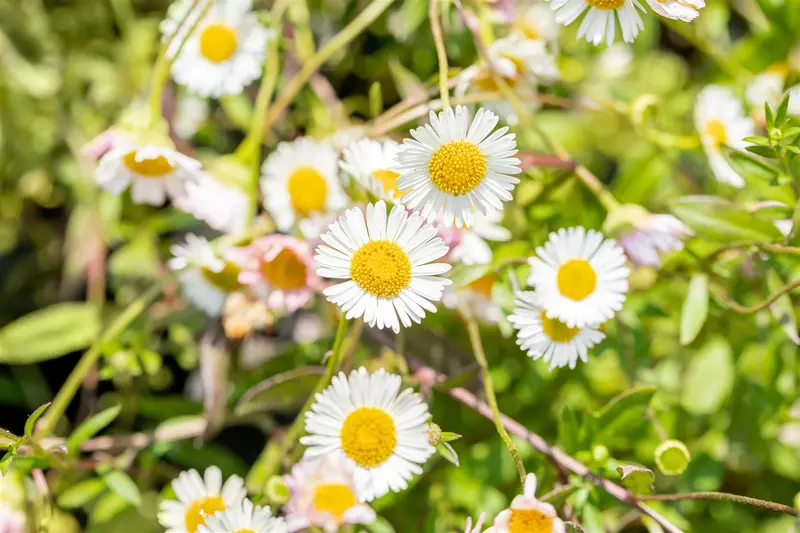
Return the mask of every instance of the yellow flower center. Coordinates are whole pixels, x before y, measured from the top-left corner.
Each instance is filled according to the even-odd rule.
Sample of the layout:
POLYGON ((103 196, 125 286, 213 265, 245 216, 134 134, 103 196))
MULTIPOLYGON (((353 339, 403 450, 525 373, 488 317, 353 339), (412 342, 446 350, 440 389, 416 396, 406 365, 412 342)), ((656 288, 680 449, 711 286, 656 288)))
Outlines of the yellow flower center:
POLYGON ((546 516, 539 511, 534 509, 512 509, 511 516, 509 522, 509 533, 551 533, 553 525, 553 518, 546 516))
POLYGON ((428 165, 428 171, 433 184, 441 191, 456 196, 464 195, 477 187, 485 177, 488 166, 487 159, 476 145, 470 141, 462 140, 448 143, 441 146, 433 154, 428 165))
POLYGON ((213 515, 218 512, 225 510, 226 506, 222 497, 218 496, 209 496, 193 501, 186 510, 185 517, 185 525, 188 533, 196 533, 200 526, 205 524, 205 518, 213 515))
POLYGON ((398 197, 397 185, 396 181, 400 174, 391 170, 381 169, 372 172, 372 177, 380 183, 381 183, 385 194, 389 195, 393 198, 398 197))
POLYGON ((719 119, 713 119, 707 122, 705 130, 706 135, 713 139, 714 148, 718 150, 722 144, 727 144, 727 133, 725 125, 719 119))
POLYGON ((411 262, 405 251, 398 244, 385 240, 367 242, 356 251, 351 261, 350 270, 351 277, 361 289, 380 298, 391 298, 395 297, 408 286, 411 280, 411 262))
POLYGON ((370 407, 360 407, 348 415, 341 429, 341 435, 342 447, 345 454, 361 467, 370 468, 382 465, 393 453, 398 440, 394 422, 390 416, 381 409, 370 407))
POLYGON ((307 216, 315 212, 322 211, 325 205, 327 189, 327 183, 321 174, 315 168, 308 166, 296 168, 288 180, 288 190, 291 200, 293 209, 302 216, 307 216))
POLYGON ((216 287, 226 292, 233 292, 242 288, 242 284, 238 281, 238 277, 241 270, 238 266, 227 261, 222 271, 216 272, 207 268, 201 268, 200 272, 207 281, 216 287))
POLYGON ((543 38, 536 26, 530 23, 525 21, 521 21, 516 24, 516 26, 521 33, 529 40, 539 40, 543 38))
POLYGON ((626 0, 585 0, 589 5, 597 9, 602 10, 612 10, 622 8, 626 0))
POLYGON ((565 343, 570 341, 578 334, 579 330, 578 328, 569 327, 561 321, 547 317, 545 311, 542 311, 540 316, 543 330, 546 335, 554 342, 565 343))
POLYGON ((294 252, 285 247, 274 259, 268 262, 263 262, 261 266, 261 273, 272 286, 282 290, 296 290, 302 288, 306 283, 306 266, 298 257, 294 252))
POLYGON ((210 61, 217 63, 225 61, 231 58, 236 51, 238 42, 236 29, 220 23, 208 25, 203 31, 200 36, 200 51, 201 55, 210 61))
POLYGON ((153 158, 148 158, 137 161, 137 152, 134 150, 124 155, 122 159, 126 167, 132 172, 141 177, 148 178, 161 178, 173 172, 175 168, 173 164, 164 156, 160 156, 153 158))
POLYGON ((233 532, 234 533, 255 533, 255 531, 250 529, 241 529, 233 532))
POLYGON ((581 259, 570 259, 559 267, 557 274, 557 285, 559 290, 562 295, 572 300, 577 301, 582 300, 594 292, 596 287, 597 277, 595 270, 588 261, 581 259))
POLYGON ((335 520, 340 521, 347 510, 356 505, 357 501, 354 492, 348 485, 342 484, 319 484, 315 489, 313 500, 314 509, 319 512, 326 512, 333 516, 335 520))
POLYGON ((466 285, 467 289, 484 296, 491 299, 492 293, 492 289, 497 277, 494 273, 489 273, 466 285))

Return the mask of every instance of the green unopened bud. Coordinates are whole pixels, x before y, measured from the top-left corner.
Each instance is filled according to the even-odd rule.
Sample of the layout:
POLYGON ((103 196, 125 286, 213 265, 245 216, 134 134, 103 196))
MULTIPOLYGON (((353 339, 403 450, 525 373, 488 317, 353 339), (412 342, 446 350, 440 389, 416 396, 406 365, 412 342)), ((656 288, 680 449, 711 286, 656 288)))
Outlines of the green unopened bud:
POLYGON ((649 122, 658 106, 659 102, 658 97, 652 94, 644 94, 635 99, 631 106, 631 119, 635 126, 641 126, 649 122))
POLYGON ((691 457, 688 449, 685 444, 677 440, 668 440, 661 443, 655 450, 655 461, 662 473, 672 476, 679 475, 684 472, 689 463, 691 457))
POLYGON ((432 446, 437 447, 442 441, 442 431, 440 427, 435 423, 431 423, 428 430, 429 442, 432 446))
POLYGON ((272 476, 266 484, 265 493, 268 499, 273 503, 277 505, 282 505, 289 501, 291 493, 282 476, 272 476))

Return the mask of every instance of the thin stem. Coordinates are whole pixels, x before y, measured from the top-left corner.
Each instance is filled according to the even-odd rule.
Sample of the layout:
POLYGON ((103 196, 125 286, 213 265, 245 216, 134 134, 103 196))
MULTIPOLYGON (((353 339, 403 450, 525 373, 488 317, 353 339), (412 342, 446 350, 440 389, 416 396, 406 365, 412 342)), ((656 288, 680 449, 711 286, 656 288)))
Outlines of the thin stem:
POLYGON ((445 108, 449 107, 449 92, 448 85, 449 69, 446 51, 441 24, 439 16, 439 4, 438 0, 430 0, 429 13, 430 23, 438 59, 439 71, 439 87, 440 97, 444 107, 445 108))
POLYGON ((84 354, 67 379, 50 406, 43 416, 40 423, 35 432, 36 438, 43 438, 50 434, 63 415, 87 375, 91 370, 101 355, 101 346, 117 337, 141 314, 145 311, 161 292, 161 285, 157 283, 127 307, 112 323, 92 346, 84 354))
POLYGON ((492 417, 499 434, 514 459, 521 482, 524 486, 526 474, 525 468, 521 458, 503 423, 497 402, 492 379, 482 343, 478 325, 471 312, 467 306, 460 306, 459 310, 467 326, 469 336, 475 357, 481 368, 485 392, 488 403, 491 409, 492 417))
POLYGON ((260 493, 269 479, 277 473, 282 460, 290 453, 296 442, 305 430, 305 416, 316 400, 316 395, 322 392, 329 384, 341 365, 345 350, 343 350, 347 321, 343 312, 338 326, 331 354, 327 362, 325 373, 321 376, 313 391, 290 427, 287 431, 282 443, 278 444, 276 440, 270 441, 250 471, 247 480, 247 486, 251 491, 260 493))
POLYGON ((392 4, 394 0, 374 0, 344 28, 303 64, 302 68, 287 84, 270 109, 264 125, 265 129, 270 127, 291 103, 297 94, 321 65, 365 30, 392 4))
POLYGON ((750 497, 733 494, 717 492, 694 492, 692 493, 663 494, 640 495, 639 500, 656 501, 672 501, 695 500, 730 501, 759 507, 770 510, 787 514, 796 517, 800 516, 800 512, 793 508, 782 504, 750 497))
POLYGON ((737 312, 745 314, 751 314, 766 309, 782 296, 799 287, 800 287, 800 279, 788 284, 770 296, 765 300, 759 304, 748 307, 740 304, 718 289, 711 292, 728 307, 737 312))

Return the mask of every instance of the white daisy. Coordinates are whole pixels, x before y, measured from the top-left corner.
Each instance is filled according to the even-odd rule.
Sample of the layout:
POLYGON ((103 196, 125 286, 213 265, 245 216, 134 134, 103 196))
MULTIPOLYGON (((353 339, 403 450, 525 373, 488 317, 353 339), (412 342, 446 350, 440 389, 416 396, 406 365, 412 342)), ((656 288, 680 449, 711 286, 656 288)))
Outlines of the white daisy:
POLYGON ((428 407, 410 388, 400 392, 401 376, 386 373, 382 368, 371 375, 362 367, 346 376, 343 372, 333 379, 331 385, 319 394, 306 417, 306 430, 309 434, 301 439, 301 443, 309 447, 304 454, 309 459, 324 456, 346 456, 355 463, 355 481, 356 491, 362 501, 370 501, 392 491, 403 491, 414 474, 421 474, 421 467, 434 452, 428 437, 428 407))
POLYGON ((211 316, 217 316, 221 315, 227 295, 243 287, 239 280, 240 268, 232 262, 225 259, 213 249, 211 245, 205 238, 192 234, 187 234, 185 245, 172 245, 171 250, 173 257, 168 263, 169 269, 179 272, 178 278, 186 297, 196 306, 211 316))
POLYGON ((494 212, 488 215, 477 214, 473 225, 469 228, 439 228, 439 235, 450 248, 447 258, 453 262, 460 262, 466 265, 490 264, 492 260, 493 253, 488 241, 503 242, 510 240, 511 232, 500 224, 503 217, 502 212, 494 212))
POLYGON ((781 62, 774 65, 754 77, 747 86, 745 94, 746 101, 758 111, 763 111, 764 105, 768 104, 773 108, 777 107, 782 99, 785 81, 789 73, 788 66, 785 62, 781 62))
POLYGON ((535 475, 529 473, 525 480, 523 494, 517 496, 513 499, 509 508, 503 511, 496 517, 491 532, 496 533, 566 533, 565 523, 559 518, 553 505, 538 500, 535 495, 537 481, 535 475))
POLYGON ((150 145, 138 146, 126 143, 109 151, 100 159, 96 172, 96 178, 100 186, 115 194, 120 194, 132 183, 132 198, 135 203, 144 203, 159 206, 165 202, 167 195, 173 200, 178 200, 184 196, 188 183, 199 179, 201 166, 199 162, 170 148, 150 145))
POLYGON ((178 500, 166 500, 161 502, 158 517, 160 524, 166 528, 166 533, 198 533, 208 518, 231 507, 241 506, 246 494, 243 481, 239 476, 232 476, 223 484, 221 470, 214 465, 206 469, 203 477, 194 469, 183 472, 171 483, 178 500))
POLYGON ((444 242, 436 236, 436 228, 424 224, 418 213, 411 214, 400 204, 395 204, 388 216, 385 201, 367 205, 366 218, 360 208, 352 208, 330 226, 329 231, 321 236, 322 243, 316 250, 315 260, 321 267, 316 271, 320 276, 344 281, 323 290, 328 300, 340 306, 348 319, 363 317, 370 327, 391 328, 398 333, 401 322, 404 327, 410 327, 413 322, 420 323, 426 312, 436 313, 436 308, 431 302, 441 300, 443 288, 451 282, 439 276, 451 270, 449 264, 431 262, 444 256, 449 251, 444 242))
POLYGON ((560 26, 556 23, 553 11, 543 2, 535 2, 531 4, 520 6, 522 12, 513 20, 513 31, 518 33, 526 39, 552 42, 556 40, 560 32, 560 26))
POLYGON ((439 113, 430 112, 430 123, 411 131, 413 139, 405 139, 397 154, 398 190, 406 192, 402 200, 412 208, 421 208, 423 217, 430 220, 440 217, 445 226, 471 226, 476 211, 486 214, 503 209, 502 202, 512 200, 511 192, 520 180, 512 176, 520 172, 520 161, 513 157, 517 152, 514 134, 507 134, 508 126, 493 132, 499 120, 495 114, 480 108, 470 125, 466 107, 458 106, 455 111, 451 107, 439 113))
POLYGON ((247 224, 247 218, 249 199, 243 190, 235 185, 225 184, 208 174, 203 173, 198 181, 186 184, 186 195, 176 202, 176 206, 192 215, 196 218, 205 222, 212 228, 218 231, 235 235, 243 232, 247 224))
POLYGON ((290 532, 304 530, 312 526, 322 527, 325 533, 336 533, 343 524, 370 524, 375 521, 376 516, 374 510, 366 504, 359 502, 355 480, 355 463, 350 459, 341 455, 334 455, 299 462, 293 467, 290 475, 284 477, 286 485, 290 489, 291 497, 284 510, 290 532))
POLYGON ((695 126, 700 135, 702 144, 708 158, 712 170, 717 179, 734 187, 740 188, 744 186, 744 181, 728 163, 722 154, 721 147, 724 143, 736 149, 744 149, 747 143, 743 142, 743 138, 754 135, 754 125, 752 120, 744 115, 741 103, 733 94, 729 88, 715 85, 708 85, 698 95, 694 113, 695 126))
MULTIPOLYGON (((202 97, 216 97, 241 93, 244 88, 260 76, 269 38, 271 34, 260 22, 249 0, 228 0, 214 2, 185 44, 172 66, 172 74, 176 82, 187 87, 191 91, 202 97)), ((162 32, 174 32, 178 22, 163 23, 162 32)), ((182 16, 188 8, 169 10, 168 17, 182 16)), ((172 43, 180 42, 177 37, 172 43)))
POLYGON ((461 287, 455 288, 451 286, 446 288, 442 297, 442 302, 447 308, 456 309, 465 304, 481 322, 488 324, 497 324, 502 320, 503 314, 502 308, 492 300, 493 287, 497 279, 497 275, 491 272, 461 287))
POLYGON ((611 45, 614 41, 616 28, 616 21, 618 17, 621 28, 624 42, 633 42, 639 31, 644 28, 644 23, 637 9, 644 11, 644 9, 638 0, 550 0, 552 9, 556 11, 555 19, 558 24, 569 25, 589 9, 578 30, 578 37, 598 45, 605 39, 607 44, 611 45))
POLYGON ((343 208, 347 202, 347 198, 338 179, 338 154, 328 143, 303 137, 291 142, 280 143, 275 151, 267 158, 262 167, 261 189, 263 194, 265 207, 273 218, 280 231, 290 231, 296 222, 311 216, 343 208))
POLYGON ((572 227, 551 233, 545 245, 536 249, 537 256, 529 260, 532 268, 528 282, 535 287, 537 294, 549 317, 558 319, 570 327, 581 327, 602 322, 613 317, 615 312, 620 311, 626 298, 629 271, 624 253, 614 240, 604 240, 603 235, 595 230, 587 230, 582 227, 572 227))
POLYGON ((567 366, 573 370, 579 359, 584 362, 588 362, 588 350, 603 339, 605 335, 593 326, 586 326, 582 328, 568 326, 556 318, 549 318, 533 290, 517 293, 514 312, 508 319, 518 331, 517 344, 534 360, 544 359, 550 366, 550 370, 567 366))
POLYGON ((698 10, 705 7, 705 0, 646 0, 651 9, 659 15, 668 18, 689 22, 695 19, 699 14, 698 10))
POLYGON ((362 139, 347 146, 343 151, 343 159, 340 163, 340 167, 348 174, 354 177, 360 185, 366 188, 380 199, 392 202, 398 201, 401 195, 397 190, 397 180, 399 173, 393 170, 395 156, 399 147, 398 143, 392 140, 379 141, 370 139, 362 139))
POLYGON ((204 524, 197 529, 198 533, 289 533, 285 519, 272 517, 270 507, 254 506, 252 502, 246 499, 238 505, 231 505, 225 510, 207 518, 204 524))

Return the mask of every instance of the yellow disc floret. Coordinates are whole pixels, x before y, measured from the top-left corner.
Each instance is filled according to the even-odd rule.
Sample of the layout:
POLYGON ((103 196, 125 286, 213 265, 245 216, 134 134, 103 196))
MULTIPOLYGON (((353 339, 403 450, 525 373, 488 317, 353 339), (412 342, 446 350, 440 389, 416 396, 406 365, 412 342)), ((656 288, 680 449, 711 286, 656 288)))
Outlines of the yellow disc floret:
POLYGON ((626 0, 585 0, 589 5, 597 9, 602 10, 612 10, 622 8, 626 0))
POLYGON ((154 158, 143 158, 137 161, 137 151, 130 151, 122 157, 122 161, 129 170, 140 177, 149 178, 161 178, 171 173, 175 170, 175 166, 165 157, 160 155, 154 158))
POLYGON ((205 524, 205 518, 213 515, 218 512, 225 510, 226 506, 222 497, 218 496, 209 496, 193 501, 187 508, 185 514, 185 526, 188 533, 196 533, 200 526, 205 524))
POLYGON ((200 272, 207 281, 216 287, 226 292, 233 292, 240 289, 243 285, 239 282, 238 277, 241 271, 238 266, 230 262, 226 262, 222 270, 217 272, 207 268, 200 268, 200 272))
POLYGON ((392 298, 398 296, 402 290, 408 286, 411 280, 411 263, 407 253, 398 244, 385 240, 369 241, 358 249, 353 256, 350 267, 350 275, 354 282, 364 291, 380 298, 392 298))
POLYGON ((391 196, 393 198, 398 196, 397 185, 396 181, 400 174, 391 170, 381 169, 372 172, 372 177, 382 185, 384 193, 391 196))
POLYGON ((345 512, 358 503, 354 492, 348 485, 342 484, 320 484, 315 487, 313 499, 314 510, 318 512, 327 512, 337 521, 341 520, 345 512))
POLYGON ((559 320, 547 317, 545 311, 542 311, 540 316, 543 330, 546 336, 553 342, 565 343, 570 341, 579 333, 579 329, 574 327, 569 327, 559 320))
POLYGON ((715 149, 719 150, 720 146, 727 143, 727 131, 725 126, 719 119, 713 119, 706 122, 705 134, 713 140, 713 145, 715 149))
POLYGON ((557 284, 560 294, 572 300, 577 301, 582 300, 593 293, 596 287, 597 277, 595 270, 588 261, 581 259, 570 259, 559 267, 557 275, 557 284))
POLYGON ((288 190, 293 209, 302 216, 307 216, 313 213, 322 211, 325 205, 327 193, 327 184, 324 178, 315 168, 308 166, 296 168, 289 177, 288 182, 288 190))
POLYGON ((349 414, 343 424, 341 431, 342 448, 345 454, 357 464, 364 468, 371 468, 381 465, 393 454, 397 441, 397 435, 394 422, 388 414, 381 409, 370 407, 360 407, 349 414))
POLYGON ((546 516, 537 509, 512 509, 511 516, 509 522, 509 533, 552 533, 553 518, 546 516))
POLYGON ((432 156, 428 165, 428 172, 435 187, 444 192, 456 196, 463 195, 475 189, 485 178, 488 166, 487 159, 475 143, 464 140, 447 143, 438 148, 432 156))
POLYGON ((231 58, 236 51, 238 40, 236 30, 226 25, 217 23, 218 24, 212 24, 203 29, 199 37, 201 55, 210 61, 217 63, 225 61, 231 58))
POLYGON ((271 261, 261 263, 261 272, 271 286, 284 290, 296 290, 305 286, 306 282, 307 267, 292 250, 285 248, 271 261))

